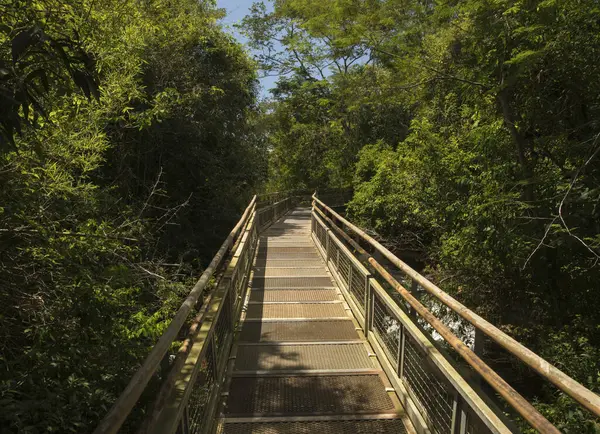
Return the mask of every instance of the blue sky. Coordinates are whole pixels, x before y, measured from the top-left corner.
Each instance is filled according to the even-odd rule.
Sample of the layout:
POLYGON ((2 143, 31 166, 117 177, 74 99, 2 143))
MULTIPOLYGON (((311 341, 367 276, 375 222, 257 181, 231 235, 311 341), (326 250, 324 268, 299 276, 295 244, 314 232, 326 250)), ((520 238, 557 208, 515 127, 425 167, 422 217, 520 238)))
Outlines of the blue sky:
MULTIPOLYGON (((250 7, 255 0, 217 0, 217 7, 226 9, 227 15, 222 21, 223 24, 226 30, 232 33, 240 42, 244 43, 246 42, 246 38, 239 34, 233 26, 233 24, 240 22, 249 12, 250 7)), ((262 88, 260 94, 262 98, 269 96, 268 90, 274 86, 277 79, 277 77, 269 76, 260 80, 262 88)), ((265 0, 265 4, 269 7, 269 2, 265 0)))

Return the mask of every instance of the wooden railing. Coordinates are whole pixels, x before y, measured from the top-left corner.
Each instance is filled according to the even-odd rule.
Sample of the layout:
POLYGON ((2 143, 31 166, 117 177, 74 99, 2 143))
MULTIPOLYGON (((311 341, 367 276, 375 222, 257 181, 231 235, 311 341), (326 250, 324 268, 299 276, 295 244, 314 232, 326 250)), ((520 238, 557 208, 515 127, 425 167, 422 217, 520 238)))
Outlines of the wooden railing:
POLYGON ((435 316, 401 283, 364 248, 365 244, 392 263, 403 276, 403 283, 412 288, 423 288, 461 317, 539 373, 544 378, 554 384, 595 415, 600 417, 600 397, 584 387, 451 297, 399 259, 378 242, 341 216, 314 195, 311 228, 313 238, 326 263, 381 361, 388 376, 395 387, 411 420, 419 432, 450 433, 507 433, 515 430, 483 393, 476 392, 439 348, 430 335, 420 327, 417 317, 438 333, 451 348, 476 372, 531 426, 541 433, 558 433, 560 432, 523 397, 507 383, 441 321, 435 316))
MULTIPOLYGON (((481 390, 470 382, 420 324, 423 320, 528 423, 543 434, 560 432, 456 336, 440 319, 435 317, 405 286, 424 289, 487 336, 502 346, 597 416, 600 416, 600 398, 577 382, 468 309, 396 257, 378 242, 341 216, 314 195, 310 230, 316 245, 382 364, 418 433, 508 433, 516 430, 481 390), (396 267, 392 272, 377 261, 368 251, 374 251, 396 267), (401 283, 394 275, 394 271, 402 274, 401 283)), ((96 430, 94 434, 117 433, 152 379, 169 358, 169 350, 178 339, 185 325, 187 334, 166 374, 141 426, 134 429, 141 433, 202 433, 214 431, 234 334, 237 326, 260 233, 283 215, 304 197, 304 191, 253 198, 240 219, 179 309, 165 332, 96 430), (189 316, 210 286, 211 288, 196 316, 189 322, 189 316)))
POLYGON ((260 232, 279 218, 295 205, 294 198, 270 197, 266 199, 254 196, 240 219, 179 309, 165 332, 93 434, 117 433, 127 419, 151 380, 169 355, 168 351, 180 334, 191 312, 215 277, 217 282, 204 300, 198 313, 191 322, 187 335, 170 367, 153 404, 144 421, 136 430, 141 433, 169 434, 179 432, 183 434, 209 432, 213 429, 235 329, 237 325, 260 232), (262 203, 261 209, 257 209, 257 203, 262 203))
MULTIPOLYGON (((258 196, 257 209, 274 204, 288 198, 308 204, 312 201, 313 190, 305 189, 296 189, 287 191, 266 193, 258 196)), ((350 188, 328 188, 318 190, 318 196, 332 207, 344 206, 352 197, 354 191, 350 188)))

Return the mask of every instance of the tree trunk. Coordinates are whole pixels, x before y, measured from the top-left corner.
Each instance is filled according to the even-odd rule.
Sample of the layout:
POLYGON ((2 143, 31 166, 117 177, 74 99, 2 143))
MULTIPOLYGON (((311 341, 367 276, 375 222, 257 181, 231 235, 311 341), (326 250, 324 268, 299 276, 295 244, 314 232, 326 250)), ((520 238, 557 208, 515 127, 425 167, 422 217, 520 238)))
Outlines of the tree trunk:
POLYGON ((498 95, 498 99, 500 103, 502 110, 504 122, 510 132, 516 147, 518 157, 518 161, 521 168, 522 176, 523 180, 527 181, 525 188, 524 195, 526 201, 533 201, 534 196, 532 179, 533 174, 526 152, 527 145, 525 140, 516 127, 514 117, 509 104, 508 92, 505 88, 498 95))

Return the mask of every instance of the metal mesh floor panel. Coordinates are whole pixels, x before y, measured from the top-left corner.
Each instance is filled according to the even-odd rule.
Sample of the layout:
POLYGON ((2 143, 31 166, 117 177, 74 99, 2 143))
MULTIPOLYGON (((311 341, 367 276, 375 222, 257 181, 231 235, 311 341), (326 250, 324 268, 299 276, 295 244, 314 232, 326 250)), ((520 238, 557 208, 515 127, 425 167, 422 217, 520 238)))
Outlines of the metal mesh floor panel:
POLYGON ((270 237, 302 237, 310 241, 310 225, 306 225, 290 225, 286 228, 282 228, 272 227, 265 232, 261 234, 261 238, 270 237))
POLYGON ((315 266, 324 267, 323 263, 320 259, 308 258, 284 259, 259 257, 256 261, 255 266, 258 267, 313 267, 315 266))
POLYGON ((272 268, 259 268, 255 269, 254 277, 278 277, 299 276, 297 277, 313 276, 328 277, 328 275, 324 268, 302 268, 298 267, 282 268, 272 268))
POLYGON ((349 340, 358 339, 359 336, 354 327, 354 323, 350 320, 338 320, 336 321, 284 322, 250 322, 244 323, 239 338, 241 342, 300 342, 349 340))
MULTIPOLYGON (((310 209, 302 209, 294 212, 277 221, 261 235, 258 246, 249 300, 245 313, 246 319, 238 336, 238 344, 225 410, 228 419, 223 432, 228 434, 263 433, 299 434, 326 431, 330 434, 345 433, 371 434, 406 433, 401 419, 369 418, 360 415, 396 414, 396 407, 385 388, 384 379, 373 370, 378 367, 369 356, 369 352, 345 309, 338 292, 311 238, 310 209), (288 417, 317 415, 334 416, 329 420, 289 421, 288 417), (243 421, 235 417, 275 416, 274 420, 249 419, 243 421), (353 420, 339 420, 342 415, 353 420)), ((364 294, 357 275, 350 284, 353 293, 358 297, 364 294)), ((348 284, 351 263, 337 260, 344 274, 344 281, 348 284)))
POLYGON ((330 278, 326 276, 316 277, 305 277, 272 277, 268 278, 262 277, 256 277, 252 279, 252 288, 286 288, 284 287, 292 288, 325 287, 330 287, 334 285, 330 278))
POLYGON ((248 305, 246 315, 246 319, 276 319, 299 318, 312 318, 343 317, 347 316, 342 303, 323 304, 307 303, 305 304, 270 304, 248 305))
POLYGON ((268 291, 252 290, 250 293, 250 302, 300 302, 323 301, 335 301, 340 299, 336 291, 329 289, 294 290, 288 289, 283 290, 266 290, 268 291))
MULTIPOLYGON (((269 242, 261 242, 259 245, 262 251, 275 248, 278 249, 308 249, 302 251, 306 252, 312 252, 314 248, 314 245, 310 239, 306 238, 269 238, 269 242), (312 250, 307 250, 310 248, 312 250)), ((295 251, 290 251, 293 253, 295 251)))
POLYGON ((287 219, 271 226, 265 233, 268 233, 272 231, 282 232, 283 231, 299 231, 303 230, 308 231, 310 230, 310 219, 287 219))
POLYGON ((302 345, 264 345, 240 346, 237 352, 235 370, 249 371, 256 370, 305 370, 328 369, 375 369, 363 344, 352 344, 302 345))
POLYGON ((285 246, 277 246, 268 244, 266 245, 259 245, 258 249, 259 253, 312 253, 316 254, 317 252, 313 245, 303 247, 285 246))
POLYGON ((246 377, 232 379, 229 397, 227 403, 226 413, 239 415, 250 414, 274 415, 291 413, 296 415, 317 413, 342 414, 377 413, 394 411, 394 404, 388 395, 382 382, 378 375, 353 375, 351 376, 246 377))
POLYGON ((294 259, 308 259, 317 260, 321 258, 317 251, 313 249, 313 251, 307 252, 275 252, 270 249, 268 250, 258 251, 258 258, 265 258, 269 260, 276 259, 285 259, 289 260, 294 259))
POLYGON ((279 247, 309 247, 314 248, 311 237, 298 232, 295 232, 291 234, 286 233, 276 234, 269 234, 265 237, 259 239, 259 247, 266 248, 270 246, 279 247))
POLYGON ((271 229, 266 232, 262 234, 259 242, 265 244, 269 244, 270 242, 291 241, 298 241, 307 244, 311 243, 310 228, 308 227, 300 229, 271 229))
POLYGON ((274 228, 272 227, 261 235, 261 241, 267 239, 271 240, 281 238, 286 238, 301 239, 306 241, 310 241, 310 225, 304 225, 302 226, 298 226, 294 228, 274 228))
POLYGON ((314 248, 314 245, 310 239, 310 238, 301 237, 295 238, 288 238, 270 237, 268 241, 262 241, 258 244, 261 251, 272 249, 274 248, 279 249, 295 249, 290 252, 294 253, 293 252, 298 249, 306 249, 305 252, 312 252, 314 248))
POLYGON ((388 419, 386 420, 351 420, 329 421, 289 422, 268 422, 246 423, 226 423, 224 431, 225 434, 312 434, 316 433, 339 434, 403 434, 407 432, 401 419, 388 419))
POLYGON ((310 226, 310 219, 300 219, 296 218, 292 219, 290 218, 274 224, 266 231, 268 232, 272 230, 309 230, 310 226))

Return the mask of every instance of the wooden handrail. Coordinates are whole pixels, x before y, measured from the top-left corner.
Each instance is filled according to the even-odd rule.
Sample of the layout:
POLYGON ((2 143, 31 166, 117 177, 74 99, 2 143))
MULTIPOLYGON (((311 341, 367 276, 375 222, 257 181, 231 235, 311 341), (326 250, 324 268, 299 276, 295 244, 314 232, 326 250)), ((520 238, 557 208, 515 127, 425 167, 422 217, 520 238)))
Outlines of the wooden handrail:
POLYGON ((196 303, 211 278, 222 262, 241 229, 254 210, 257 197, 254 196, 238 222, 221 246, 204 272, 184 301, 166 330, 160 338, 142 365, 134 375, 123 392, 95 430, 93 434, 112 434, 118 431, 137 402, 142 393, 185 322, 191 310, 196 303))
MULTIPOLYGON (((358 250, 360 254, 382 278, 388 282, 413 309, 433 327, 458 354, 477 372, 534 428, 542 434, 560 434, 559 430, 555 427, 521 395, 494 371, 478 356, 468 347, 444 324, 436 317, 391 275, 388 271, 346 234, 342 237, 354 248, 358 250)), ((326 217, 330 225, 334 224, 332 220, 326 217)), ((343 230, 333 226, 341 234, 343 230)), ((321 210, 315 207, 320 214, 324 215, 321 210)))
MULTIPOLYGON (((402 372, 406 369, 404 362, 404 343, 406 332, 413 337, 424 352, 425 357, 429 358, 433 365, 437 367, 442 375, 452 386, 465 403, 481 420, 490 429, 490 433, 500 434, 514 432, 509 429, 502 420, 473 389, 469 383, 442 354, 426 335, 409 317, 403 310, 398 303, 379 283, 377 269, 373 270, 366 268, 364 274, 368 280, 364 303, 364 312, 357 308, 359 323, 364 323, 363 330, 368 339, 372 339, 373 333, 379 334, 381 330, 376 330, 371 319, 375 315, 372 304, 376 302, 372 299, 373 291, 378 294, 379 301, 386 306, 387 313, 402 324, 401 336, 398 336, 398 348, 395 360, 386 352, 374 345, 375 352, 388 362, 394 373, 388 376, 393 382, 393 374, 398 375, 398 381, 403 376, 402 372), (364 319, 360 318, 362 313, 364 319)), ((365 267, 372 258, 362 247, 328 217, 318 207, 314 207, 313 217, 316 224, 327 230, 329 236, 328 240, 334 242, 341 253, 351 260, 355 260, 361 267, 365 267), (349 244, 344 244, 341 239, 349 244)), ((458 425, 465 423, 454 419, 453 432, 461 432, 458 425)), ((333 260, 334 272, 334 278, 338 279, 339 270, 333 260)), ((401 400, 409 412, 410 406, 405 395, 401 400)), ((351 309, 355 309, 354 301, 349 296, 348 301, 351 309)), ((386 342, 382 341, 377 343, 386 346, 386 342)), ((403 387, 397 387, 402 395, 403 387)), ((421 425, 417 418, 414 423, 421 425)), ((348 283, 348 290, 352 291, 348 283)), ((342 293, 344 284, 340 282, 342 286, 342 293)), ((455 402, 458 400, 455 394, 455 402)))
POLYGON ((372 246, 387 259, 420 285, 427 291, 448 307, 519 359, 591 412, 596 416, 600 417, 600 397, 576 381, 511 337, 472 311, 449 295, 398 258, 386 248, 359 228, 344 218, 313 195, 313 200, 320 206, 339 221, 372 246))

